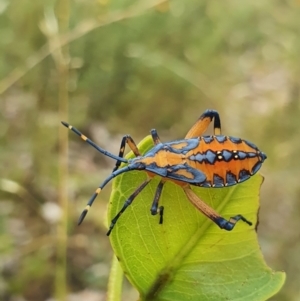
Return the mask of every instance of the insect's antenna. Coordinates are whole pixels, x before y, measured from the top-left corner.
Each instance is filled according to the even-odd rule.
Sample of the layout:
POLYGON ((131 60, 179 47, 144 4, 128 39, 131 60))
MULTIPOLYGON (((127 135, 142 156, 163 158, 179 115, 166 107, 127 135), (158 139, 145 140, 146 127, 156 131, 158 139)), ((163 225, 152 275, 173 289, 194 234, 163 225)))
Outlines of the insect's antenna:
POLYGON ((96 198, 101 191, 106 185, 108 183, 115 177, 125 172, 132 170, 139 169, 139 170, 144 169, 144 168, 134 164, 132 164, 127 166, 126 166, 111 173, 110 176, 105 179, 99 186, 88 202, 85 208, 81 214, 78 220, 78 225, 80 225, 84 219, 86 215, 93 203, 96 198))
POLYGON ((96 144, 90 139, 88 138, 84 135, 77 129, 71 125, 70 126, 67 122, 61 121, 62 124, 69 129, 75 133, 83 140, 92 146, 101 153, 111 158, 121 162, 128 163, 128 160, 125 159, 117 156, 103 149, 96 144))

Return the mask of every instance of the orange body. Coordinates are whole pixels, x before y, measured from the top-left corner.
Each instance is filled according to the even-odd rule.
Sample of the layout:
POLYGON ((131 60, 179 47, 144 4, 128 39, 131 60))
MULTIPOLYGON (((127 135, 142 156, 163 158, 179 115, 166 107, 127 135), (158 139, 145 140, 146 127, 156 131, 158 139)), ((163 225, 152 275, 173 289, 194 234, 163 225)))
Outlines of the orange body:
POLYGON ((169 179, 198 186, 211 187, 221 187, 234 185, 240 182, 244 181, 257 172, 266 157, 264 153, 260 152, 256 146, 245 140, 228 136, 218 135, 216 136, 204 136, 196 138, 187 139, 159 144, 152 149, 142 157, 134 159, 130 163, 134 164, 138 162, 145 165, 146 172, 152 177, 156 174, 169 179))

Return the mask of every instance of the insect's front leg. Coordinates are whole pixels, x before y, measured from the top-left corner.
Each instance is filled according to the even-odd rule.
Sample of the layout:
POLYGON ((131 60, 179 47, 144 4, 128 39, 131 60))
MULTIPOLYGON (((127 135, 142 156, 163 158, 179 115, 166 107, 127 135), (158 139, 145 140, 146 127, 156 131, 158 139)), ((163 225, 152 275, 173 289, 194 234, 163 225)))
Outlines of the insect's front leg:
POLYGON ((122 214, 133 201, 138 194, 144 189, 151 180, 152 179, 148 179, 142 183, 128 198, 121 209, 117 214, 112 220, 107 233, 107 236, 109 236, 115 225, 122 214))
POLYGON ((153 129, 150 131, 152 138, 152 139, 155 145, 160 144, 161 142, 161 141, 156 130, 157 129, 153 129))
MULTIPOLYGON (((141 155, 136 144, 130 135, 124 135, 121 141, 121 143, 118 157, 123 158, 125 149, 125 145, 127 144, 133 152, 136 157, 141 156, 141 155)), ((117 160, 115 167, 114 166, 113 172, 119 168, 122 162, 119 160, 117 160)))

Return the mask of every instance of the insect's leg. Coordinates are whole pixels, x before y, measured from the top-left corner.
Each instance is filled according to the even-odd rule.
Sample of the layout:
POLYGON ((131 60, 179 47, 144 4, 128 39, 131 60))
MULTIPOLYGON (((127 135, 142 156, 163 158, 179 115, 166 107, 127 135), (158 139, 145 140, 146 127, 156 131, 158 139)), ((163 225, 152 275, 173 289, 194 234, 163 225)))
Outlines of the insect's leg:
POLYGON ((162 192, 163 186, 165 182, 162 180, 161 180, 158 185, 156 191, 154 199, 150 210, 152 215, 160 214, 160 217, 159 224, 162 224, 163 222, 163 217, 164 207, 162 206, 161 205, 158 209, 159 200, 162 192))
POLYGON ((156 130, 157 129, 152 129, 150 133, 151 133, 152 138, 155 145, 160 144, 161 142, 156 130))
POLYGON ((198 137, 202 135, 207 129, 209 125, 212 121, 214 118, 214 135, 220 135, 221 133, 221 124, 219 115, 217 111, 213 110, 206 110, 199 118, 195 124, 194 124, 185 137, 185 139, 188 139, 198 137))
POLYGON ((133 165, 135 164, 129 164, 131 165, 124 166, 124 167, 113 172, 100 184, 94 193, 91 197, 87 204, 85 208, 82 212, 78 220, 78 225, 80 225, 84 219, 95 200, 104 187, 114 178, 119 175, 126 172, 133 170, 141 170, 143 169, 143 165, 142 167, 138 166, 133 165))
POLYGON ((183 188, 186 195, 193 205, 198 209, 206 216, 212 220, 215 223, 222 229, 229 231, 233 229, 236 223, 240 220, 244 221, 246 223, 251 226, 253 224, 241 215, 237 215, 227 220, 222 217, 213 209, 205 203, 193 192, 189 186, 187 186, 183 187, 183 188))
POLYGON ((133 201, 138 194, 142 191, 151 180, 152 179, 148 179, 142 183, 128 198, 125 202, 123 206, 116 216, 113 218, 109 227, 109 229, 107 233, 107 236, 109 236, 114 227, 117 222, 119 218, 122 214, 133 201))
MULTIPOLYGON (((124 135, 121 141, 121 143, 118 157, 123 158, 125 149, 126 142, 130 148, 133 152, 136 157, 141 155, 138 149, 136 144, 130 135, 124 135)), ((115 167, 113 170, 113 172, 119 168, 122 162, 119 160, 117 160, 115 167)))

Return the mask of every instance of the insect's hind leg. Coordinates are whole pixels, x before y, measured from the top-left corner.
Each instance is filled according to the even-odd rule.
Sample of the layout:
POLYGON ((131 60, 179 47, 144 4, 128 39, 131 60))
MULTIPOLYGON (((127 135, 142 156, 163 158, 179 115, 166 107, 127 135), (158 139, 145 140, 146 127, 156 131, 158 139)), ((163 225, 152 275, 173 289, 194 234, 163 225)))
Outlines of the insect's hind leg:
POLYGON ((212 220, 222 229, 226 229, 224 230, 230 231, 234 228, 235 224, 240 220, 244 221, 246 223, 250 226, 252 225, 252 222, 248 221, 246 218, 239 214, 240 215, 233 216, 235 217, 230 217, 230 219, 228 221, 222 217, 221 216, 212 220))
POLYGON ((158 185, 156 191, 154 199, 150 210, 152 215, 160 214, 160 217, 159 224, 161 224, 163 223, 163 219, 164 207, 162 206, 158 207, 159 202, 163 187, 163 186, 165 182, 162 180, 161 180, 158 185))
POLYGON ((207 129, 209 125, 212 121, 214 118, 214 135, 221 135, 221 124, 219 115, 217 111, 213 110, 206 110, 199 118, 195 124, 194 124, 185 137, 185 139, 187 139, 199 137, 203 135, 203 134, 207 129))
MULTIPOLYGON (((136 157, 141 155, 136 144, 130 135, 124 135, 121 141, 121 143, 118 157, 123 158, 125 149, 125 145, 127 144, 133 152, 136 157)), ((117 170, 120 166, 122 162, 119 160, 117 160, 115 167, 114 166, 113 172, 117 170)))
POLYGON ((138 194, 142 191, 151 180, 152 179, 148 179, 142 183, 128 198, 121 209, 117 214, 112 220, 107 233, 107 236, 109 236, 115 225, 122 214, 133 201, 138 194))
POLYGON ((188 186, 183 187, 183 188, 186 195, 193 205, 198 209, 206 216, 209 218, 222 229, 229 231, 231 231, 234 227, 236 223, 240 220, 244 221, 246 223, 251 226, 253 224, 241 215, 237 215, 227 220, 219 215, 214 209, 209 206, 204 202, 193 192, 189 186, 188 186))

